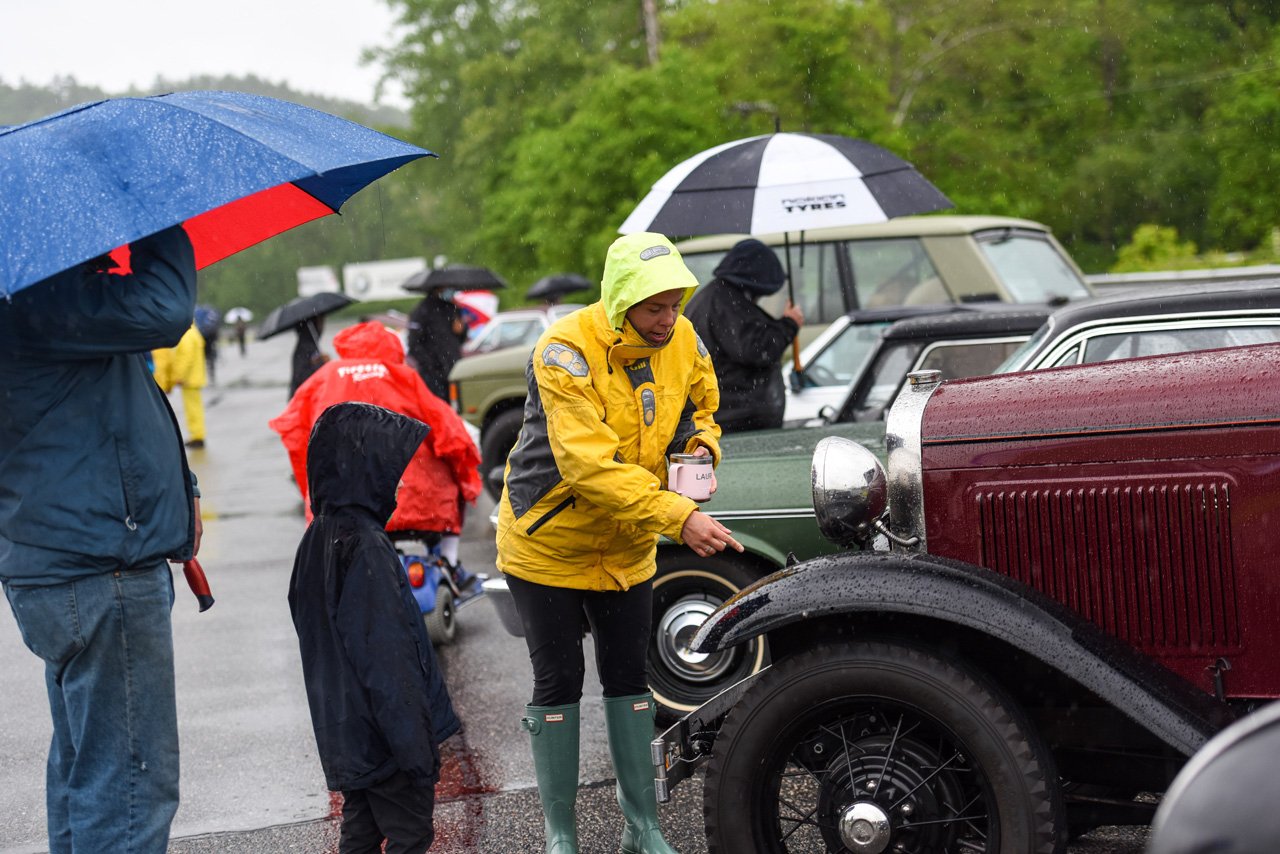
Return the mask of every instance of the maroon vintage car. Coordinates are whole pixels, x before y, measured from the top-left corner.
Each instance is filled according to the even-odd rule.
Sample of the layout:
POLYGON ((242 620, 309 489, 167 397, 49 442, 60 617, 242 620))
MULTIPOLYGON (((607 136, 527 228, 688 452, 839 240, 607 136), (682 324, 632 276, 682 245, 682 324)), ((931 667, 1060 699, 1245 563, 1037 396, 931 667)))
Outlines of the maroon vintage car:
POLYGON ((1237 716, 1280 693, 1280 572, 1280 345, 1265 345, 940 383, 929 373, 915 375, 886 420, 887 466, 848 439, 828 438, 814 452, 814 505, 823 533, 851 550, 792 566, 739 593, 704 623, 692 647, 708 653, 767 634, 773 665, 693 712, 654 743, 660 794, 709 757, 703 802, 711 852, 1059 852, 1071 836, 1099 825, 1144 823, 1185 759, 1237 716))

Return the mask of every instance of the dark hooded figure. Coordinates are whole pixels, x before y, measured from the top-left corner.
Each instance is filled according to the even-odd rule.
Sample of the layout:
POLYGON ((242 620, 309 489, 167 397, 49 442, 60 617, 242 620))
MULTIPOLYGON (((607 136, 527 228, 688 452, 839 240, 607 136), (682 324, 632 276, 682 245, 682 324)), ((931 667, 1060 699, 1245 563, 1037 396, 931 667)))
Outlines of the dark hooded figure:
POLYGON ((714 418, 724 433, 781 427, 786 402, 780 359, 805 320, 800 309, 789 302, 781 318, 774 318, 756 304, 758 298, 778 292, 786 278, 774 251, 758 240, 748 238, 734 245, 714 271, 715 278, 691 299, 684 312, 710 353, 719 385, 720 406, 714 418))
POLYGON ((428 432, 428 425, 378 406, 345 401, 325 409, 312 430, 306 459, 313 519, 298 547, 288 598, 299 641, 307 693, 319 755, 329 789, 344 793, 340 854, 374 854, 386 839, 386 852, 425 852, 433 839, 434 786, 439 776, 439 744, 461 728, 396 550, 383 530, 394 509, 400 476, 428 432))
POLYGON ((451 369, 461 356, 461 346, 466 337, 466 328, 458 308, 447 296, 441 288, 433 288, 411 312, 408 336, 408 357, 431 391, 443 400, 448 400, 448 377, 451 369))

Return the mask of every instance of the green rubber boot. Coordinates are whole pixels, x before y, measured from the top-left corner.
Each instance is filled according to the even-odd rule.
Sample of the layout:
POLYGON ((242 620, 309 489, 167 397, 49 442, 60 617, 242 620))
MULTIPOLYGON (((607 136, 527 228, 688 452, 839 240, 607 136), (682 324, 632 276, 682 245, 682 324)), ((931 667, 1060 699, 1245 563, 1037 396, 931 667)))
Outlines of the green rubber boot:
POLYGON ((651 756, 650 743, 654 737, 654 702, 650 694, 603 699, 610 752, 617 777, 617 798, 626 820, 620 848, 624 854, 678 854, 663 838, 657 815, 657 805, 654 781, 655 771, 651 756))
POLYGON ((557 706, 526 706, 522 727, 530 733, 537 782, 544 818, 546 854, 578 854, 575 804, 579 778, 579 704, 557 706))

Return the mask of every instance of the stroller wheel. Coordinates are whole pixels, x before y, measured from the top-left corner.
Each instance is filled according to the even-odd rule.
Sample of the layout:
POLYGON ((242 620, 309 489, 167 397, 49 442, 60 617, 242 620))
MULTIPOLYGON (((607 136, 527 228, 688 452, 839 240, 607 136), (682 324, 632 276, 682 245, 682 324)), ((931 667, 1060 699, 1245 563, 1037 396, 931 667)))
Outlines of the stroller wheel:
POLYGON ((450 645, 454 640, 457 632, 456 611, 453 593, 446 584, 442 584, 437 588, 435 606, 432 611, 424 615, 424 620, 429 637, 433 644, 440 646, 450 645))

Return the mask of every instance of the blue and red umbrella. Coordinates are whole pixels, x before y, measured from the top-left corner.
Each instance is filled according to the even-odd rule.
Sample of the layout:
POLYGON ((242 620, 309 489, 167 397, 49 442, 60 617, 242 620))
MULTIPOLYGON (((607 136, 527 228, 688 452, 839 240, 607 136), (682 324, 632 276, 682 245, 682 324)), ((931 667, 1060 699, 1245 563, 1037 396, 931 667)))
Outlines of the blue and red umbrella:
POLYGON ((269 97, 232 92, 177 92, 156 97, 111 99, 78 106, 46 118, 0 130, 0 276, 0 297, 8 296, 47 277, 177 223, 183 224, 195 247, 197 266, 202 268, 279 233, 338 210, 355 192, 395 169, 431 152, 333 115, 269 97))

